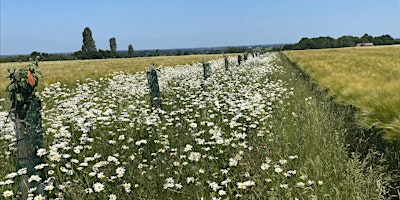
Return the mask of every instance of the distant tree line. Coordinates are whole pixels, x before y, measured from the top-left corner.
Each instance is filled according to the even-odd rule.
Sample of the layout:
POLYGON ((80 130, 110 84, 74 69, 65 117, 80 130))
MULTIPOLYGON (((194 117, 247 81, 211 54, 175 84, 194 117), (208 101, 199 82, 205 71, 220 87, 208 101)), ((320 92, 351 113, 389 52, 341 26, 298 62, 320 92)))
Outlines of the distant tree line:
MULTIPOLYGON (((143 50, 135 51, 131 43, 129 44, 127 50, 117 50, 117 42, 115 37, 110 37, 109 42, 110 50, 97 49, 90 28, 86 26, 82 33, 82 45, 80 50, 72 53, 64 53, 52 54, 34 51, 29 55, 8 56, 0 58, 0 63, 9 62, 25 62, 30 59, 34 59, 39 55, 43 61, 55 61, 70 60, 93 59, 120 58, 142 57, 159 56, 179 56, 183 55, 206 54, 237 53, 251 52, 252 48, 263 48, 263 51, 269 51, 273 45, 253 46, 237 46, 227 47, 205 48, 170 49, 143 50)), ((283 45, 278 45, 277 49, 283 45)))
MULTIPOLYGON (((210 54, 233 53, 244 53, 245 51, 249 51, 249 47, 228 47, 206 48, 198 48, 176 49, 168 49, 144 50, 134 50, 132 45, 130 45, 127 50, 116 50, 116 58, 144 57, 163 56, 179 56, 201 54, 210 54)), ((61 61, 66 60, 89 59, 97 59, 110 58, 110 50, 105 50, 101 50, 101 49, 94 53, 92 58, 86 56, 80 51, 72 53, 58 54, 52 54, 37 52, 33 52, 29 55, 9 56, 0 58, 0 63, 9 62, 25 62, 29 60, 29 58, 35 59, 37 55, 41 57, 43 61, 61 61)), ((268 51, 270 47, 263 48, 263 52, 268 51)))
POLYGON ((329 37, 307 38, 303 38, 297 43, 283 46, 281 49, 273 49, 276 50, 298 50, 313 49, 332 48, 349 47, 353 47, 360 43, 372 43, 375 45, 387 45, 400 44, 400 40, 396 40, 389 35, 383 35, 378 37, 374 37, 365 33, 361 38, 356 37, 352 36, 343 36, 336 39, 329 37))

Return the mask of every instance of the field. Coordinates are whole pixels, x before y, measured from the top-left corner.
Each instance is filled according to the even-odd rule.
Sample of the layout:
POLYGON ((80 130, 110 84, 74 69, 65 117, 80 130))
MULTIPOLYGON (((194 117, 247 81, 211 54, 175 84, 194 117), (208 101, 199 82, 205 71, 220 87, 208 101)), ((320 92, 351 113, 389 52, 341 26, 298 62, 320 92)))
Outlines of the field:
POLYGON ((299 51, 285 51, 284 53, 295 63, 302 69, 311 76, 314 81, 323 89, 329 90, 329 94, 335 97, 339 102, 357 107, 359 111, 357 115, 360 123, 367 127, 375 127, 383 128, 386 133, 386 138, 392 139, 400 141, 400 45, 386 46, 360 48, 349 48, 299 51))
MULTIPOLYGON (((76 81, 84 81, 88 78, 93 79, 97 79, 111 73, 120 71, 127 73, 134 73, 146 69, 151 63, 155 63, 156 66, 170 66, 190 64, 202 61, 203 58, 208 59, 213 59, 224 55, 190 55, 188 56, 171 56, 149 57, 130 58, 120 59, 85 60, 67 61, 48 61, 39 63, 39 70, 44 74, 42 79, 40 82, 39 91, 53 83, 60 82, 74 88, 76 81)), ((9 83, 7 69, 17 68, 25 66, 29 63, 27 62, 22 62, 18 63, 0 63, 0 99, 8 97, 4 91, 9 83)))
MULTIPOLYGON (((380 166, 369 166, 368 156, 360 160, 360 155, 347 153, 345 139, 352 125, 349 120, 352 110, 347 107, 339 106, 312 89, 306 80, 302 79, 299 71, 278 54, 266 54, 248 60, 238 67, 235 57, 230 57, 230 70, 225 72, 223 59, 211 60, 212 76, 204 82, 201 64, 161 68, 158 73, 162 98, 162 110, 150 109, 146 77, 143 72, 133 73, 118 72, 96 78, 75 82, 81 71, 71 71, 66 79, 51 78, 53 83, 42 89, 39 95, 43 101, 44 147, 37 152, 45 161, 37 170, 44 170, 47 176, 39 181, 44 183, 47 199, 256 199, 381 199, 390 195, 386 187, 391 178, 380 166)), ((18 177, 25 172, 16 168, 16 140, 12 124, 7 118, 7 111, 0 113, 0 194, 11 199, 18 199, 18 177)), ((33 189, 32 196, 36 195, 33 189)))

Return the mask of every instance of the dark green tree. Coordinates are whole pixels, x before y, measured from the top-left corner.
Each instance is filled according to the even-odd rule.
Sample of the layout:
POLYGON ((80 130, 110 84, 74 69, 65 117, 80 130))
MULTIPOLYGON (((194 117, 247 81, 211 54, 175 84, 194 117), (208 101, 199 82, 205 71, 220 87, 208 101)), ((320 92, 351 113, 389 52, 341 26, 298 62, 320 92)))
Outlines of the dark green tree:
POLYGON ((83 32, 82 34, 83 38, 83 42, 82 47, 81 49, 83 54, 85 58, 96 58, 97 50, 95 44, 95 42, 92 36, 92 33, 89 27, 86 27, 83 32))
POLYGON ((134 57, 134 50, 132 45, 130 43, 128 46, 128 57, 134 57))
POLYGON ((302 38, 299 42, 300 43, 296 44, 294 49, 300 49, 298 50, 305 49, 316 49, 317 47, 317 45, 313 39, 306 38, 302 38))
POLYGON ((375 39, 371 36, 367 34, 365 34, 360 38, 361 42, 366 43, 373 42, 373 39, 375 39))
POLYGON ((237 48, 235 47, 231 47, 227 49, 227 53, 238 53, 239 52, 237 48))
POLYGON ((116 39, 113 37, 112 38, 111 37, 109 41, 110 45, 110 51, 111 57, 114 57, 114 59, 117 55, 116 51, 117 49, 116 39))
POLYGON ((337 39, 338 47, 351 47, 356 46, 356 45, 359 41, 360 39, 356 37, 350 36, 343 36, 337 39))
POLYGON ((389 35, 381 35, 383 36, 375 37, 374 37, 372 42, 376 45, 390 45, 395 44, 395 40, 389 35))

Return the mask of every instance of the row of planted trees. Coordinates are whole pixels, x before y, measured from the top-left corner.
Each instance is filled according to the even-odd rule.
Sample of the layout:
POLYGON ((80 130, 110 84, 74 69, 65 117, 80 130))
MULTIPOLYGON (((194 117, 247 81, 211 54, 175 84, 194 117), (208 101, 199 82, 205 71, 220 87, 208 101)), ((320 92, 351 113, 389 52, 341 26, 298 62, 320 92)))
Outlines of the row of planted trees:
MULTIPOLYGON (((39 63, 41 60, 39 56, 35 60, 31 60, 28 66, 18 69, 8 69, 9 75, 10 83, 7 89, 12 106, 9 114, 15 123, 15 129, 17 140, 17 168, 22 174, 19 180, 19 186, 22 199, 27 199, 31 189, 35 188, 37 194, 41 195, 45 193, 41 180, 45 180, 45 172, 37 166, 44 165, 44 159, 37 154, 39 149, 43 149, 43 135, 41 109, 41 100, 35 95, 38 84, 40 72, 38 69, 39 63)), ((150 101, 152 109, 162 109, 161 95, 158 82, 157 71, 153 64, 150 65, 146 74, 148 82, 150 101)), ((204 81, 211 77, 212 73, 210 63, 203 59, 203 71, 204 81)), ((237 66, 248 59, 248 52, 242 55, 238 55, 237 66)), ((225 55, 224 69, 229 72, 230 63, 225 55)), ((253 57, 257 55, 253 53, 253 57)))

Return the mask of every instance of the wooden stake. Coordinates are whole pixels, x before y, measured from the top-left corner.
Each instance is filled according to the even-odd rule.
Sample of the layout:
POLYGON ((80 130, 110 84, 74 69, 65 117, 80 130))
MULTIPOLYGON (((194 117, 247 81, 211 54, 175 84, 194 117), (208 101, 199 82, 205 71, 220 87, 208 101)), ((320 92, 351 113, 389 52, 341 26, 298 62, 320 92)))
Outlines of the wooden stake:
POLYGON ((204 58, 203 60, 203 70, 204 80, 207 80, 211 75, 211 65, 210 63, 206 63, 204 58))
POLYGON ((41 111, 41 103, 39 99, 36 98, 32 99, 25 117, 21 111, 15 113, 15 129, 17 136, 17 143, 18 169, 26 168, 28 172, 24 175, 20 176, 19 184, 23 199, 26 199, 30 188, 37 187, 37 194, 44 194, 43 182, 39 182, 33 181, 29 183, 28 181, 29 177, 33 175, 38 175, 43 181, 45 177, 43 170, 37 170, 33 168, 39 164, 44 163, 44 159, 36 155, 37 150, 43 147, 43 143, 41 111))
POLYGON ((240 65, 242 60, 242 56, 240 55, 238 55, 238 65, 240 65))
POLYGON ((227 56, 224 56, 225 66, 225 71, 228 71, 229 69, 229 62, 227 56))
POLYGON ((146 72, 147 76, 148 84, 150 92, 150 99, 151 107, 154 109, 162 109, 161 98, 161 96, 158 82, 157 73, 155 69, 154 70, 154 65, 150 65, 152 66, 149 66, 149 70, 146 72))

